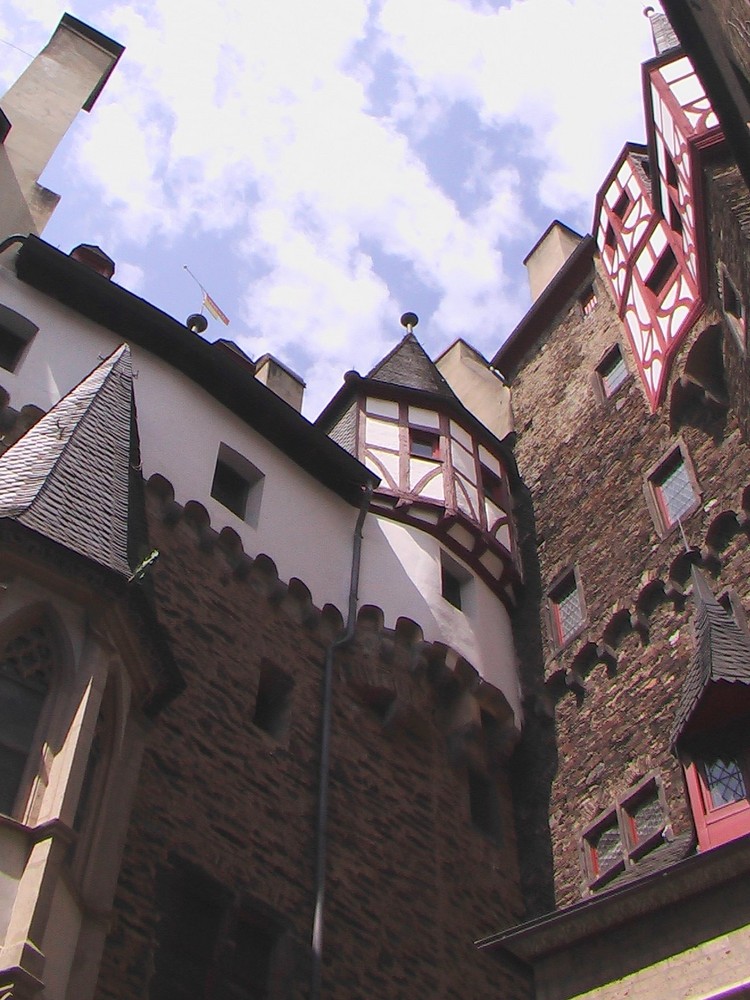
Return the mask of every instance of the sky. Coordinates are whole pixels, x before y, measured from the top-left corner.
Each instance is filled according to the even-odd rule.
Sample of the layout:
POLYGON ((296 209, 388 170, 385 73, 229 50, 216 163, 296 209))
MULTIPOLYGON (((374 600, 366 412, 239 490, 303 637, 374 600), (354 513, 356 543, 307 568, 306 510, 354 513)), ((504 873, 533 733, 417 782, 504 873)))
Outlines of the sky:
POLYGON ((201 307, 201 291, 184 268, 188 266, 231 320, 229 327, 211 319, 206 338, 230 337, 254 359, 269 351, 307 382, 304 412, 313 419, 352 368, 364 374, 405 334, 398 320, 406 310, 419 314, 416 334, 433 359, 460 336, 490 358, 531 305, 523 259, 552 219, 558 218, 582 234, 590 232, 595 194, 625 141, 644 139, 640 63, 654 52, 641 0, 216 0, 210 4, 170 0, 70 0, 66 8, 53 0, 5 0, 0 8, 0 93, 4 91, 48 40, 65 10, 125 45, 126 51, 90 114, 80 114, 41 179, 63 197, 42 237, 67 253, 80 242, 99 244, 116 262, 116 281, 182 321, 201 307))

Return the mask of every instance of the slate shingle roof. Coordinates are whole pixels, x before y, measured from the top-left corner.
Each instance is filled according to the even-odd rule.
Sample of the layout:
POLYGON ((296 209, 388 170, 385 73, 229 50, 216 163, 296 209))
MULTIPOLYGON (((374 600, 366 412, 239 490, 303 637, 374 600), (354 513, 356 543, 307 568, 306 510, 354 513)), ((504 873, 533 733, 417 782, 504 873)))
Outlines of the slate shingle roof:
POLYGON ((124 344, 64 397, 0 458, 0 517, 10 518, 77 553, 120 574, 130 575, 128 555, 131 467, 131 436, 133 432, 132 371, 129 348, 124 344))
POLYGON ((745 632, 717 600, 703 574, 697 567, 693 565, 692 572, 694 611, 694 623, 695 648, 693 658, 683 685, 675 722, 672 733, 672 744, 677 740, 698 705, 705 690, 712 683, 720 681, 750 685, 750 639, 745 632))
POLYGON ((456 400, 455 394, 422 347, 413 333, 408 333, 393 350, 368 373, 367 378, 398 386, 432 392, 456 400))

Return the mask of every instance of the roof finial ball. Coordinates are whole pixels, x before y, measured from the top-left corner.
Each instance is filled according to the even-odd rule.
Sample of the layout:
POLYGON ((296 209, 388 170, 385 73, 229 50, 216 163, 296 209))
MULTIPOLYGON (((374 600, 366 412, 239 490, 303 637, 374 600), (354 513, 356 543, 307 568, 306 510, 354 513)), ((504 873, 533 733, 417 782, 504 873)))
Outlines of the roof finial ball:
POLYGON ((406 328, 407 332, 411 334, 414 328, 419 322, 418 316, 412 312, 406 312, 401 317, 400 321, 402 326, 406 328))
POLYGON ((643 10, 643 15, 648 18, 656 12, 653 6, 646 6, 643 10))

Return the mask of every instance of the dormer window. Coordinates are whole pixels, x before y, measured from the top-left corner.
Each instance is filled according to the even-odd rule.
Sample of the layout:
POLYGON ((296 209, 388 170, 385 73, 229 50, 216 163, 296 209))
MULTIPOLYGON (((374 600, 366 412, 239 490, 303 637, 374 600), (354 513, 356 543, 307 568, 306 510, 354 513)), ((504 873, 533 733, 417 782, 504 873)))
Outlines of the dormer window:
POLYGON ((411 456, 419 458, 438 460, 441 458, 440 444, 440 435, 436 432, 413 428, 409 429, 409 443, 411 456))
POLYGON ((671 741, 684 767, 691 809, 701 850, 709 849, 750 833, 750 737, 750 642, 744 614, 729 613, 715 597, 703 573, 694 565, 692 571, 693 625, 695 641, 693 656, 683 687, 671 741))

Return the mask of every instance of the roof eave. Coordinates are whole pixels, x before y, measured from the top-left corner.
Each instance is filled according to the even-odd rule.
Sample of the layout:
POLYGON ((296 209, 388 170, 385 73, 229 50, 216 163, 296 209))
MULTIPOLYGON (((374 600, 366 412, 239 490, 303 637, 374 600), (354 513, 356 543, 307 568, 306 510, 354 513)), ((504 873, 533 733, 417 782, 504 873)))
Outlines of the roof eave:
POLYGON ((69 257, 32 235, 26 239, 16 258, 16 271, 19 279, 128 341, 143 347, 188 377, 277 447, 308 473, 350 503, 358 504, 362 488, 379 480, 374 474, 272 391, 237 365, 233 359, 156 307, 69 257))

